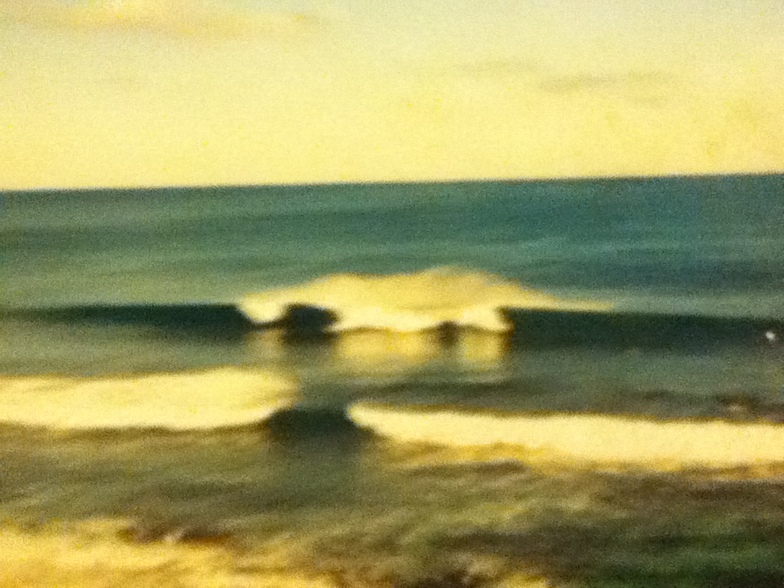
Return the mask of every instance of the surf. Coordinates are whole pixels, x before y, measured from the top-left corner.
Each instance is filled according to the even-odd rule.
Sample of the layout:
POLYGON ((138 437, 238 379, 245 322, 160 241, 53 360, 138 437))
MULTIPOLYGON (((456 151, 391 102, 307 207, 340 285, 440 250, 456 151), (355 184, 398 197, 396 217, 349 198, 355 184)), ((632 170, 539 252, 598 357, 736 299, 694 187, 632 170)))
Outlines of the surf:
POLYGON ((163 429, 175 431, 204 430, 244 426, 266 420, 277 412, 291 407, 296 402, 298 385, 295 378, 273 371, 219 368, 206 371, 103 377, 27 376, 0 376, 0 423, 63 430, 136 429, 163 429))
POLYGON ((567 413, 553 414, 535 414, 459 409, 447 406, 398 406, 387 404, 358 402, 348 407, 349 418, 357 425, 393 442, 454 448, 462 458, 479 460, 510 457, 529 462, 545 462, 575 466, 640 467, 646 469, 670 471, 691 468, 720 469, 778 464, 784 463, 784 425, 765 422, 738 423, 721 420, 658 420, 627 416, 567 413))
POLYGON ((512 324, 503 314, 503 309, 597 311, 608 310, 610 305, 602 302, 564 300, 539 291, 526 288, 516 282, 491 273, 450 267, 440 267, 419 272, 383 275, 365 274, 337 274, 325 276, 298 286, 273 289, 247 295, 237 302, 238 309, 254 323, 262 325, 283 321, 291 307, 314 307, 333 313, 336 319, 325 328, 333 332, 372 329, 405 332, 423 331, 454 324, 457 328, 472 328, 494 332, 505 332, 512 329, 512 324))

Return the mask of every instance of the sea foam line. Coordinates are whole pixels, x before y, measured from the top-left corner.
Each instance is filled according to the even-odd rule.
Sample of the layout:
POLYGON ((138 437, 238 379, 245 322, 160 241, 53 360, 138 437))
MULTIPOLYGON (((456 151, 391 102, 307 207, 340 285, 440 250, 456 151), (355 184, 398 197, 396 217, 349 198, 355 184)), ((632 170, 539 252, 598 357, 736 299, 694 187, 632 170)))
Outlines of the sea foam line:
POLYGON ((0 422, 19 425, 63 429, 160 428, 174 430, 207 429, 239 426, 261 421, 294 404, 297 388, 294 379, 277 373, 233 368, 217 368, 208 371, 119 377, 80 378, 57 376, 0 376, 0 422))
POLYGON ((325 309, 337 314, 337 321, 328 328, 334 332, 361 329, 377 329, 406 332, 427 330, 448 323, 461 327, 469 327, 498 332, 508 331, 512 327, 502 314, 502 309, 605 310, 610 306, 603 303, 564 300, 541 292, 525 288, 515 282, 489 273, 458 268, 442 267, 414 273, 389 275, 339 274, 323 277, 299 286, 269 290, 245 296, 236 305, 253 322, 261 324, 273 323, 282 319, 290 306, 299 305, 325 309))
POLYGON ((534 460, 538 458, 577 464, 627 465, 655 469, 680 469, 690 467, 724 468, 754 466, 784 462, 784 425, 765 423, 733 423, 719 420, 703 421, 659 421, 640 418, 585 414, 531 415, 504 413, 471 412, 439 407, 400 407, 369 403, 356 403, 348 408, 349 417, 358 426, 395 441, 461 448, 484 448, 489 459, 495 449, 502 455, 504 448, 517 450, 520 458, 534 460))

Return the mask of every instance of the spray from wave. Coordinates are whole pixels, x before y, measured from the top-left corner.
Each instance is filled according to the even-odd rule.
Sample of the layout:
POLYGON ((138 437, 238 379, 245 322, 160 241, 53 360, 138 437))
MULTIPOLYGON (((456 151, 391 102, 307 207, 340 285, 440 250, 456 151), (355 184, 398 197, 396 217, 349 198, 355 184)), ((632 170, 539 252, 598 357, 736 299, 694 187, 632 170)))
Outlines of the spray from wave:
POLYGON ((563 300, 547 294, 526 288, 512 281, 489 273, 448 267, 407 274, 382 275, 339 274, 323 277, 299 286, 270 290, 248 295, 238 302, 238 307, 252 322, 266 324, 282 320, 291 306, 304 306, 324 309, 336 314, 337 320, 327 328, 333 331, 369 329, 409 332, 428 330, 447 324, 496 332, 511 330, 511 325, 502 314, 503 309, 531 309, 591 311, 606 310, 610 305, 593 302, 563 300))

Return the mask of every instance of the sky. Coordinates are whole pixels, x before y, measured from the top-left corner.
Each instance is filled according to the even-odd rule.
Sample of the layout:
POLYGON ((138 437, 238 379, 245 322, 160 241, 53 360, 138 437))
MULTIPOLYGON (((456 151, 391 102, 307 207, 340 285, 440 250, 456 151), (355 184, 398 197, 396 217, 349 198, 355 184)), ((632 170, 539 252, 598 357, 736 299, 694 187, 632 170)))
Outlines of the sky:
POLYGON ((0 190, 67 188, 510 179, 784 172, 784 1, 773 0, 225 0, 0 0, 0 190))

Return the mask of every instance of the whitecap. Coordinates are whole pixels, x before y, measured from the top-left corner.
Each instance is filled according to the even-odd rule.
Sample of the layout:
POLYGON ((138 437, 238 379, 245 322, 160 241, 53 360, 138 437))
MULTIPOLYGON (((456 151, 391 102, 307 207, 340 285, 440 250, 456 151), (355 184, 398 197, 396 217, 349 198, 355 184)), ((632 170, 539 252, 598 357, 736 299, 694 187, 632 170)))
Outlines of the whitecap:
POLYGON ((293 378, 275 372, 234 368, 219 368, 199 372, 167 373, 107 377, 25 376, 0 376, 0 423, 60 429, 82 429, 160 428, 174 430, 210 429, 240 426, 262 421, 293 404, 296 398, 297 384, 293 378))
POLYGON ((305 306, 323 309, 337 314, 337 321, 328 328, 333 331, 373 329, 407 332, 428 330, 447 324, 497 332, 510 331, 511 325, 503 314, 502 309, 533 309, 595 311, 609 308, 608 304, 586 301, 570 301, 527 288, 511 280, 485 272, 446 267, 405 274, 383 275, 343 274, 329 275, 299 286, 269 290, 248 295, 238 302, 238 307, 252 322, 266 324, 282 320, 291 306, 305 306))
POLYGON ((784 426, 770 423, 736 423, 717 420, 655 420, 633 417, 586 414, 555 414, 541 415, 460 410, 450 407, 404 407, 372 403, 357 403, 349 407, 348 414, 356 425, 396 442, 481 450, 470 454, 474 458, 491 458, 510 454, 526 461, 544 460, 570 464, 629 466, 667 470, 691 467, 725 468, 784 463, 784 426))

